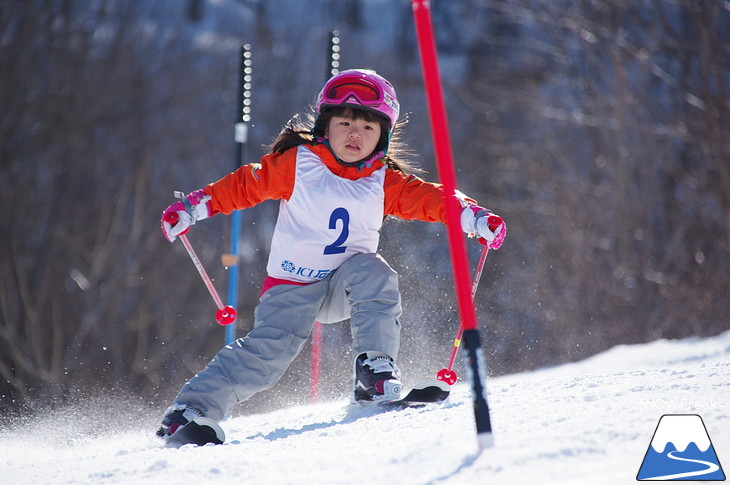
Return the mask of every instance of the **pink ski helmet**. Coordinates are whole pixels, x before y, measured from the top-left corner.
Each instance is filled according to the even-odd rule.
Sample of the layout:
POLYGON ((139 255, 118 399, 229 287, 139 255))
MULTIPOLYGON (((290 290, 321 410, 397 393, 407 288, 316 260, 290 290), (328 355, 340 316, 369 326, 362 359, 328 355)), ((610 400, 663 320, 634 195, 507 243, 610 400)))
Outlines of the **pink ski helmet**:
POLYGON ((365 69, 351 69, 340 72, 328 80, 319 94, 315 105, 317 113, 321 113, 325 108, 340 107, 348 107, 366 110, 385 116, 390 122, 390 130, 391 134, 399 115, 399 105, 395 91, 391 83, 374 71, 365 69))

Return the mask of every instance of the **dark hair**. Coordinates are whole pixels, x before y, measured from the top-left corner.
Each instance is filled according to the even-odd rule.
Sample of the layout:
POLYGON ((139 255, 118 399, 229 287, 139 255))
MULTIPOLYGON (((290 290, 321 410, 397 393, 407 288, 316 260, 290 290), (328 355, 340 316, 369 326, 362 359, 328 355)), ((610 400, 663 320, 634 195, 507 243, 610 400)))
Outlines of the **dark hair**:
MULTIPOLYGON (((382 150, 388 142, 388 132, 391 124, 388 119, 374 112, 346 107, 336 107, 323 110, 317 117, 312 109, 305 115, 306 121, 298 114, 294 116, 288 121, 275 140, 269 147, 269 153, 282 153, 291 148, 304 144, 314 145, 320 143, 319 138, 324 136, 325 131, 332 117, 337 116, 353 119, 379 123, 381 128, 381 136, 374 152, 382 150)), ((384 163, 395 170, 417 172, 421 171, 414 163, 408 160, 413 155, 400 140, 399 131, 403 123, 399 120, 396 125, 388 145, 387 155, 382 158, 384 163)))

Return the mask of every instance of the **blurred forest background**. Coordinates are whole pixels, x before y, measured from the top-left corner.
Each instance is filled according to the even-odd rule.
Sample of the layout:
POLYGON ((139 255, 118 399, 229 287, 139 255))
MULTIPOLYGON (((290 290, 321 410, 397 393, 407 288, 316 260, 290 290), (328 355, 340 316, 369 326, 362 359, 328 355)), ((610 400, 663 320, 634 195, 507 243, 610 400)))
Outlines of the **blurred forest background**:
MULTIPOLYGON (((429 180, 437 180, 411 8, 408 0, 60 0, 0 0, 0 413, 23 412, 40 403, 57 403, 97 394, 137 396, 149 405, 165 407, 185 380, 201 369, 223 344, 223 329, 214 322, 215 307, 180 242, 170 245, 159 231, 159 217, 177 189, 190 192, 236 168, 233 126, 240 116, 237 94, 240 46, 250 42, 253 53, 252 122, 246 160, 256 162, 290 116, 307 108, 324 82, 330 30, 341 32, 341 68, 372 67, 393 82, 409 119, 404 135, 429 180)), ((583 358, 618 344, 717 334, 730 328, 730 2, 717 0, 435 0, 431 1, 460 188, 505 218, 509 232, 503 248, 490 253, 476 301, 491 376, 583 358)), ((381 252, 400 274, 405 308, 400 363, 407 383, 433 376, 447 361, 458 323, 444 226, 388 219, 382 231, 381 252)), ((242 214, 238 336, 250 329, 278 204, 270 201, 242 214)), ((350 389, 349 328, 338 323, 324 328, 323 398, 343 398, 350 389)), ((220 258, 229 248, 230 218, 222 216, 196 224, 189 237, 223 295, 228 277, 220 258)), ((241 411, 307 401, 310 351, 307 347, 276 389, 253 398, 241 411)), ((474 240, 467 241, 473 265, 481 246, 474 240)))

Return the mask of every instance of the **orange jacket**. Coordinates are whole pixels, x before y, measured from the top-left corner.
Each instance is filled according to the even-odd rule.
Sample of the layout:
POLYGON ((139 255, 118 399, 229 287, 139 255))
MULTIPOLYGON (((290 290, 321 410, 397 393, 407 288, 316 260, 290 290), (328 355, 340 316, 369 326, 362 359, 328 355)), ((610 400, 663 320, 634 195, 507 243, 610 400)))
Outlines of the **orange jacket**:
MULTIPOLYGON (((211 215, 219 213, 231 214, 233 211, 252 207, 266 200, 289 199, 294 188, 296 168, 296 148, 292 148, 283 153, 266 154, 259 163, 245 165, 202 189, 212 197, 210 203, 211 215)), ((387 168, 384 184, 384 215, 391 215, 404 219, 415 219, 430 222, 446 222, 445 207, 441 185, 424 181, 418 177, 387 168)), ((340 164, 325 145, 315 145, 309 147, 335 175, 353 180, 369 175, 384 165, 379 159, 368 168, 350 167, 340 164)))

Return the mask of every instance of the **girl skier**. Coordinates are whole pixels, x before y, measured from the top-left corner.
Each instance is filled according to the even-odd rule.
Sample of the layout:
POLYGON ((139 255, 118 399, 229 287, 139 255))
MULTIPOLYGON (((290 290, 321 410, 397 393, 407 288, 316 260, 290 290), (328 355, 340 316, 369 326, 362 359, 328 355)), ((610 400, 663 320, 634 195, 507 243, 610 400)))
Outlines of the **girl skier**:
MULTIPOLYGON (((407 165, 398 159, 396 142, 391 143, 400 111, 393 85, 372 70, 356 69, 343 71, 327 81, 316 100, 314 127, 295 117, 286 125, 260 163, 248 164, 167 207, 162 216, 162 232, 171 243, 194 223, 219 213, 229 214, 273 198, 281 201, 259 303, 255 310, 254 327, 248 335, 221 349, 207 366, 185 384, 165 414, 157 436, 167 437, 197 416, 221 421, 234 405, 275 384, 302 349, 316 320, 327 324, 350 319, 354 373, 354 402, 367 403, 399 399, 400 373, 395 361, 399 348, 401 302, 396 273, 377 252, 381 225, 386 215, 432 222, 447 222, 442 187, 401 171, 407 165), (170 213, 177 213, 177 224, 168 222, 170 213)), ((456 194, 462 206, 461 223, 464 232, 475 235, 492 249, 500 248, 506 232, 504 221, 462 194, 456 194)))

